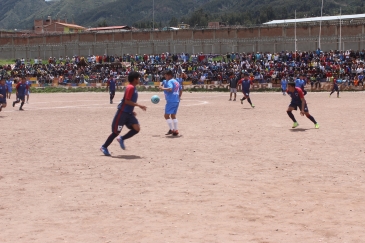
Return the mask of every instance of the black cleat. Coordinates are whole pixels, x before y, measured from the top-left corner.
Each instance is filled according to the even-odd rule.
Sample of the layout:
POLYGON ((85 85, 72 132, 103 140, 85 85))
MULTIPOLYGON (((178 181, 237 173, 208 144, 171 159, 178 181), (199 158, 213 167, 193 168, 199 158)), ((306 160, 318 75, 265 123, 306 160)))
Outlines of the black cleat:
POLYGON ((13 107, 15 107, 15 102, 13 102, 13 107))
POLYGON ((164 135, 170 135, 174 133, 172 132, 174 131, 170 130, 164 135))

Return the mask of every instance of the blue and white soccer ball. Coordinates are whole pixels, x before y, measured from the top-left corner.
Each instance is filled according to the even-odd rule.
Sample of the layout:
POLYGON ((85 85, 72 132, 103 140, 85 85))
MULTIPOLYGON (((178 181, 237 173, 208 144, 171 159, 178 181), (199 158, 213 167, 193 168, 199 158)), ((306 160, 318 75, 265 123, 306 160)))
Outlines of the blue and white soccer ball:
POLYGON ((159 96, 157 95, 153 95, 151 98, 151 102, 154 104, 158 104, 160 100, 159 96))

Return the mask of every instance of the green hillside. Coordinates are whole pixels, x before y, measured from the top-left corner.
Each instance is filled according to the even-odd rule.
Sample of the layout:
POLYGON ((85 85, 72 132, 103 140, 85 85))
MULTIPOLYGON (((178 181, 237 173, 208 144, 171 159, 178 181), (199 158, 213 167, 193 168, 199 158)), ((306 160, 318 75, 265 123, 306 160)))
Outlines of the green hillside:
MULTIPOLYGON (((74 20, 76 24, 95 27, 99 25, 134 25, 141 28, 149 28, 152 24, 152 0, 61 0, 54 2, 46 2, 43 0, 0 0, 0 29, 29 29, 33 27, 33 22, 34 18, 45 18, 50 15, 54 18, 66 18, 70 21, 74 20)), ((217 21, 226 22, 231 25, 236 25, 259 24, 274 19, 293 18, 296 9, 298 18, 309 16, 320 16, 320 10, 321 0, 201 0, 154 0, 155 4, 155 26, 164 26, 169 25, 173 26, 180 22, 188 23, 193 26, 198 25, 204 26, 210 21, 217 21)), ((338 15, 341 7, 343 14, 365 13, 365 1, 361 0, 349 0, 345 1, 331 0, 324 0, 324 15, 338 15)))

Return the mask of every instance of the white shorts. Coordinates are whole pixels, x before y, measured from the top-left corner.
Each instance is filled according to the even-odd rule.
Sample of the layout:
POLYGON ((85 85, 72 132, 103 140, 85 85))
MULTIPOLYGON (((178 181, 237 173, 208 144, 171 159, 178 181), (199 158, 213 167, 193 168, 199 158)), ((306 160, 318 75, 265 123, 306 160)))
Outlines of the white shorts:
POLYGON ((233 93, 237 93, 237 89, 235 88, 230 88, 230 92, 233 93))

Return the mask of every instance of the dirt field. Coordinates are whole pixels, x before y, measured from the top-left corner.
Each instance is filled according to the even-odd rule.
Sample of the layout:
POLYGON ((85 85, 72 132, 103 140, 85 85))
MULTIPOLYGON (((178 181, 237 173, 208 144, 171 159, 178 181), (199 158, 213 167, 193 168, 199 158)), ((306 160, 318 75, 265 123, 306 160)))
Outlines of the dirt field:
MULTIPOLYGON (((341 93, 341 98, 328 97, 328 93, 309 93, 306 97, 310 111, 321 126, 319 130, 306 118, 294 113, 300 125, 298 129, 291 129, 292 122, 285 112, 290 99, 278 93, 252 93, 251 98, 257 108, 253 109, 246 103, 228 101, 228 93, 184 93, 178 115, 181 137, 166 137, 167 125, 163 118, 164 100, 155 106, 149 100, 153 93, 140 93, 139 103, 148 105, 147 113, 136 108, 142 132, 125 142, 127 150, 122 151, 116 141, 109 147, 112 157, 104 157, 99 149, 111 132, 111 122, 116 110, 116 104, 110 106, 107 93, 74 93, 70 94, 31 94, 29 105, 25 104, 23 113, 10 105, 0 113, 1 132, 0 149, 0 242, 50 242, 101 243, 112 242, 273 242, 365 242, 365 148, 364 111, 365 93, 341 93)), ((115 101, 121 99, 122 93, 117 93, 115 101)))

